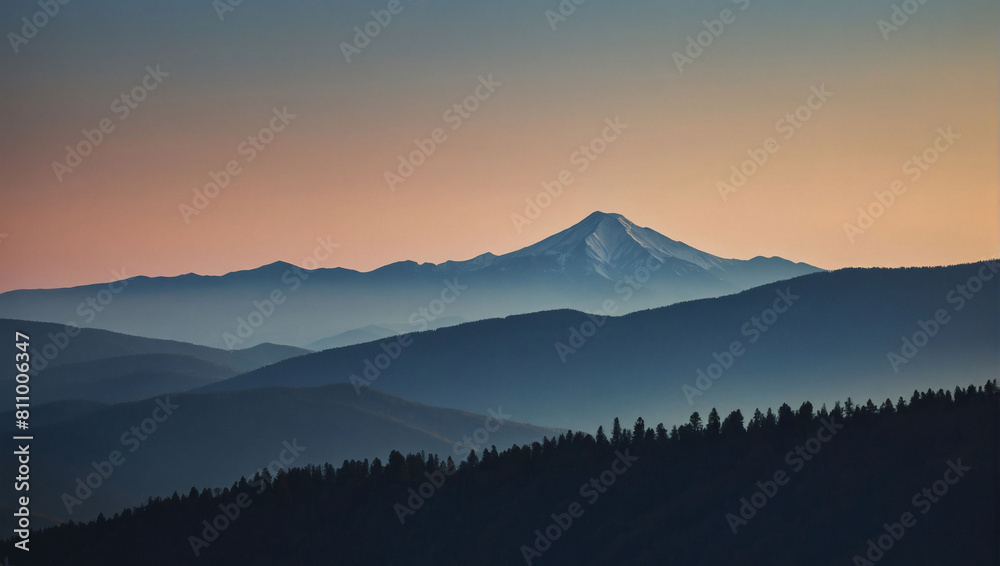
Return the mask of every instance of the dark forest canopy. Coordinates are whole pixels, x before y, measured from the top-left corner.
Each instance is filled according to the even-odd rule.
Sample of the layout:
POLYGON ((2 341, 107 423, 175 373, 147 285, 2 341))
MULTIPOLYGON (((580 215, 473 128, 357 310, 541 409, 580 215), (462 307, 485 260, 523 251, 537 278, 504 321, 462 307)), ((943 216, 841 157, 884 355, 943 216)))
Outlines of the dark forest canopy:
MULTIPOLYGON (((833 408, 783 404, 775 411, 694 414, 681 426, 612 423, 610 436, 601 426, 594 436, 577 431, 501 451, 492 448, 458 462, 433 455, 390 453, 386 460, 345 461, 341 466, 309 466, 241 480, 224 489, 193 489, 85 524, 69 523, 31 535, 31 561, 38 564, 603 564, 998 564, 998 393, 995 379, 982 386, 913 393, 910 399, 836 403, 833 408)), ((20 560, 8 540, 7 555, 20 560)))

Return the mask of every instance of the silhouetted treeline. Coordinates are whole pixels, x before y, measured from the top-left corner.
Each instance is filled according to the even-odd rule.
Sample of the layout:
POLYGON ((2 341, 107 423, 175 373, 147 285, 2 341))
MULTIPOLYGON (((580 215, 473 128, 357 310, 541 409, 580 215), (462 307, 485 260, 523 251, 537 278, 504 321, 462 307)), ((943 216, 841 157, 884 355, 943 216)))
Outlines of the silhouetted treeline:
MULTIPOLYGON (((378 564, 519 564, 590 564, 710 565, 753 564, 871 564, 1000 564, 1000 536, 997 428, 1000 400, 995 379, 984 386, 912 393, 911 399, 837 403, 831 410, 805 402, 796 410, 787 405, 746 416, 736 410, 723 417, 714 409, 679 426, 613 423, 609 434, 601 427, 595 435, 573 432, 529 445, 473 452, 460 463, 430 455, 390 453, 387 459, 300 468, 242 480, 223 490, 195 489, 86 524, 68 524, 32 534, 30 564, 237 564, 241 565, 378 564), (870 550, 872 545, 909 511, 916 521, 885 550, 870 550)), ((28 562, 10 544, 5 549, 15 565, 28 562)))

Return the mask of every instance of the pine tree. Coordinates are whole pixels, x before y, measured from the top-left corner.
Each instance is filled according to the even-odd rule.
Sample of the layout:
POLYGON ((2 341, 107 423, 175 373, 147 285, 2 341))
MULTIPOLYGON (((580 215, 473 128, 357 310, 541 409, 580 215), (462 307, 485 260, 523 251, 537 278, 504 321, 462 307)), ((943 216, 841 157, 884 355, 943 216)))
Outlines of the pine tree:
POLYGON ((783 430, 788 430, 793 427, 794 413, 787 403, 783 403, 778 410, 778 427, 783 430))
MULTIPOLYGON (((391 481, 405 481, 408 477, 405 457, 398 450, 391 450, 385 468, 385 476, 391 481)), ((367 460, 366 459, 364 467, 367 471, 367 460)))
POLYGON ((702 420, 699 413, 697 411, 692 413, 690 417, 689 422, 692 432, 699 433, 703 431, 703 427, 702 420))
POLYGON ((720 434, 721 426, 720 418, 716 408, 713 407, 710 412, 705 430, 708 436, 716 436, 720 434))
POLYGON ((721 426, 721 433, 723 436, 732 438, 740 435, 745 432, 744 423, 744 418, 740 410, 738 409, 729 414, 723 422, 721 426))
POLYGON ((836 400, 833 408, 831 412, 831 416, 834 420, 838 420, 843 417, 844 411, 839 400, 836 400))
POLYGON ((608 446, 608 439, 603 429, 603 426, 599 426, 596 436, 596 442, 598 446, 608 446))
POLYGON ((632 437, 636 443, 641 443, 645 436, 645 432, 646 428, 642 417, 638 417, 634 425, 632 437))
POLYGON ((775 430, 777 423, 777 419, 769 406, 764 421, 765 426, 765 430, 775 430))
POLYGON ((801 423, 805 425, 811 424, 814 417, 814 408, 811 402, 806 401, 802 403, 798 412, 798 418, 801 423))

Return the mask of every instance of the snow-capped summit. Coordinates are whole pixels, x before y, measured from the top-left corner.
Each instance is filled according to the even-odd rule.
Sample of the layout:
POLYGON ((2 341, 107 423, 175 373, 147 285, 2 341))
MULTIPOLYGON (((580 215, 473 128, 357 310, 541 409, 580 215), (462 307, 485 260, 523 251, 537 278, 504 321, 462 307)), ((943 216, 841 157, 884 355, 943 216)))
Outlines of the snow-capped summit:
POLYGON ((711 287, 720 292, 725 289, 735 291, 777 280, 816 271, 816 267, 791 262, 777 257, 768 258, 759 256, 749 260, 727 259, 697 249, 685 243, 671 239, 650 228, 638 226, 621 214, 596 211, 574 225, 525 248, 498 256, 487 253, 467 261, 448 262, 435 266, 439 270, 454 273, 517 273, 525 275, 558 274, 571 280, 598 278, 613 282, 634 278, 644 269, 653 268, 652 285, 711 287))
POLYGON ((651 229, 636 225, 620 214, 596 211, 580 222, 537 243, 513 252, 498 256, 486 254, 465 262, 446 262, 449 268, 465 271, 476 271, 492 268, 519 271, 526 269, 540 269, 546 272, 560 271, 570 276, 577 275, 596 274, 607 280, 616 281, 633 274, 644 265, 654 265, 658 269, 666 264, 675 275, 687 272, 724 271, 728 260, 698 250, 681 242, 673 240, 651 229))

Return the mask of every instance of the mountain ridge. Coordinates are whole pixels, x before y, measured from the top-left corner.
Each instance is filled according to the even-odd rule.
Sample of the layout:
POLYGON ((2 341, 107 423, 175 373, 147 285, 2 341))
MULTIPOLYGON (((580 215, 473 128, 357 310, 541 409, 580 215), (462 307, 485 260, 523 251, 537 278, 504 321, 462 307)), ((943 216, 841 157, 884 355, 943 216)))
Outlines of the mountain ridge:
MULTIPOLYGON (((401 260, 364 273, 337 266, 307 270, 282 261, 218 276, 132 277, 102 310, 91 312, 89 326, 140 336, 175 340, 212 347, 243 348, 267 341, 303 347, 349 331, 373 325, 404 325, 418 329, 431 327, 438 316, 475 320, 560 308, 597 312, 606 300, 623 294, 622 284, 629 284, 629 302, 621 301, 620 309, 632 311, 662 306, 685 300, 726 295, 763 284, 823 270, 781 258, 725 259, 636 225, 618 213, 595 212, 568 228, 528 246, 502 255, 487 253, 462 261, 449 261, 438 264, 401 260), (432 315, 424 315, 430 306, 436 306, 432 315)), ((58 322, 81 319, 80 306, 105 289, 103 284, 52 290, 18 290, 0 294, 0 317, 58 322)))

